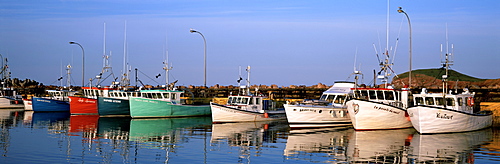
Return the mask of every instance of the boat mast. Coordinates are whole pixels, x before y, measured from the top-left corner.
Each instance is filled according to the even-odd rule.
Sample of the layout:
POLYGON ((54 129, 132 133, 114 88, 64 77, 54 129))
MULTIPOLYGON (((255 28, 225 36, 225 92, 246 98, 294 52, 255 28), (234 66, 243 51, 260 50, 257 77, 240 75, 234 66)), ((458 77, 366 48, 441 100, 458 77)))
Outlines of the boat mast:
POLYGON ((250 95, 250 68, 252 67, 249 66, 248 65, 246 70, 247 72, 247 93, 245 94, 250 95))
POLYGON ((168 61, 168 37, 166 33, 166 45, 165 49, 166 57, 165 61, 163 62, 164 66, 163 68, 165 71, 166 85, 170 91, 171 90, 174 88, 174 84, 171 85, 173 86, 170 86, 169 81, 169 71, 173 69, 173 68, 171 65, 169 68, 168 61))
POLYGON ((66 81, 67 79, 68 90, 71 90, 71 69, 72 67, 69 63, 66 67, 68 68, 66 68, 67 72, 67 77, 66 81))
MULTIPOLYGON (((448 91, 448 82, 447 84, 448 78, 449 68, 452 64, 453 66, 451 59, 452 55, 454 55, 448 52, 448 33, 447 24, 446 26, 446 51, 447 51, 445 55, 445 60, 443 64, 443 67, 445 67, 445 75, 442 75, 443 87, 443 98, 444 104, 443 104, 446 109, 446 101, 445 97, 448 91)), ((441 46, 441 52, 442 50, 442 44, 441 46)), ((453 48, 453 43, 452 45, 452 50, 453 48)))
POLYGON ((129 80, 130 69, 128 69, 128 65, 127 50, 127 31, 127 23, 125 20, 124 35, 124 46, 123 44, 124 49, 123 66, 123 71, 121 83, 121 86, 125 87, 130 85, 130 78, 129 80))

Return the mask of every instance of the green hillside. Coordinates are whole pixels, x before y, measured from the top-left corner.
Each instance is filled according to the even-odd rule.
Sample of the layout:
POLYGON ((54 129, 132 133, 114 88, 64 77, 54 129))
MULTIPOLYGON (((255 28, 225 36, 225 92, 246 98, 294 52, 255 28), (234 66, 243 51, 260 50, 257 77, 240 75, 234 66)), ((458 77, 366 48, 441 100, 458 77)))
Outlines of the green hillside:
MULTIPOLYGON (((487 79, 481 79, 466 75, 461 73, 454 70, 449 70, 448 73, 448 80, 451 81, 463 81, 478 82, 486 80, 487 79)), ((423 74, 429 76, 434 77, 438 79, 442 79, 442 75, 446 74, 445 73, 445 69, 439 68, 435 69, 425 69, 413 70, 412 73, 413 76, 412 77, 417 74, 423 74)), ((407 78, 408 76, 408 72, 404 72, 406 73, 398 74, 399 78, 407 78)))

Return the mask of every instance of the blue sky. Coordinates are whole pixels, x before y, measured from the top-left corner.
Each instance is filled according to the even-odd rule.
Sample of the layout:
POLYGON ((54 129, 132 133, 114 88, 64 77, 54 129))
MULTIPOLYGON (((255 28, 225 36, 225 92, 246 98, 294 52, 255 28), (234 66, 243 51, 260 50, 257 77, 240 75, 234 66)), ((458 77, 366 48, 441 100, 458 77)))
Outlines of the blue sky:
POLYGON ((128 61, 132 69, 137 68, 149 77, 139 74, 140 79, 145 83, 156 85, 165 83, 162 63, 166 58, 166 49, 173 68, 170 73, 170 81, 178 80, 178 85, 203 85, 203 38, 198 34, 188 32, 190 28, 200 31, 207 39, 207 85, 237 85, 240 65, 245 78, 244 67, 251 65, 251 84, 257 84, 286 86, 291 85, 314 85, 320 83, 331 85, 334 81, 347 80, 355 66, 364 73, 364 83, 370 83, 373 70, 379 70, 374 44, 380 54, 387 46, 394 51, 394 70, 397 74, 409 71, 408 45, 409 41, 408 23, 404 14, 396 12, 400 5, 409 16, 412 24, 413 54, 413 69, 440 68, 441 43, 445 54, 447 42, 450 52, 453 43, 454 63, 452 69, 475 77, 494 79, 500 78, 500 51, 498 47, 500 43, 500 1, 493 0, 473 1, 395 0, 390 2, 389 18, 389 38, 386 40, 387 0, 348 0, 278 1, 256 0, 252 1, 234 0, 184 0, 180 1, 164 0, 57 0, 40 1, 36 0, 0 0, 0 54, 8 59, 13 78, 32 79, 48 85, 56 85, 65 65, 72 64, 72 84, 81 85, 82 53, 80 47, 67 43, 73 41, 80 43, 85 49, 85 78, 95 77, 102 69, 104 52, 111 57, 111 65, 117 77, 123 69, 124 41, 126 36, 128 61), (151 80, 157 73, 162 73, 162 78, 151 80), (106 42, 104 45, 104 23, 106 27, 106 42), (446 39, 446 30, 448 35, 448 43, 446 39))

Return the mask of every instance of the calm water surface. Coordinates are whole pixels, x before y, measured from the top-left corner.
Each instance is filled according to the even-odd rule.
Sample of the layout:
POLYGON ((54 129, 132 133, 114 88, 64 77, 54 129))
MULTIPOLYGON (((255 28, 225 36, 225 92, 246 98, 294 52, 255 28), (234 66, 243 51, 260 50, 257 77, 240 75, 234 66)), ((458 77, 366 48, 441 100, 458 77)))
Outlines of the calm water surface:
POLYGON ((419 135, 413 128, 396 130, 356 131, 349 127, 291 130, 286 121, 245 123, 212 124, 210 117, 177 118, 165 119, 139 119, 86 116, 71 116, 67 113, 35 113, 26 111, 1 109, 0 114, 1 125, 0 140, 0 163, 191 163, 496 163, 500 162, 500 129, 494 128, 474 132, 430 135, 419 135))

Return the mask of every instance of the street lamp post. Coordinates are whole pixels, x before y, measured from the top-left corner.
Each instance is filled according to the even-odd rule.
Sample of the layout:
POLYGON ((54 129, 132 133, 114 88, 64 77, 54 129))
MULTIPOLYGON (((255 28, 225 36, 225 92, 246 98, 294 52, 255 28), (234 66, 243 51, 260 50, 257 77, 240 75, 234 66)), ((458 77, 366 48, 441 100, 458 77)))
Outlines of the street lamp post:
POLYGON ((85 62, 84 58, 85 54, 84 56, 85 52, 84 54, 84 48, 79 43, 71 41, 71 42, 68 43, 71 44, 75 44, 79 46, 82 50, 82 87, 84 87, 84 69, 85 71, 84 66, 84 60, 85 62))
POLYGON ((398 12, 401 13, 405 14, 405 15, 407 18, 409 26, 409 88, 411 88, 411 81, 412 75, 411 77, 412 69, 412 31, 411 26, 410 19, 407 13, 402 10, 402 6, 401 8, 400 6, 398 12))
POLYGON ((190 29, 190 32, 193 33, 197 33, 201 35, 204 41, 204 84, 205 88, 207 86, 206 83, 206 76, 207 78, 206 73, 206 40, 203 34, 200 32, 196 30, 192 29, 190 29))

